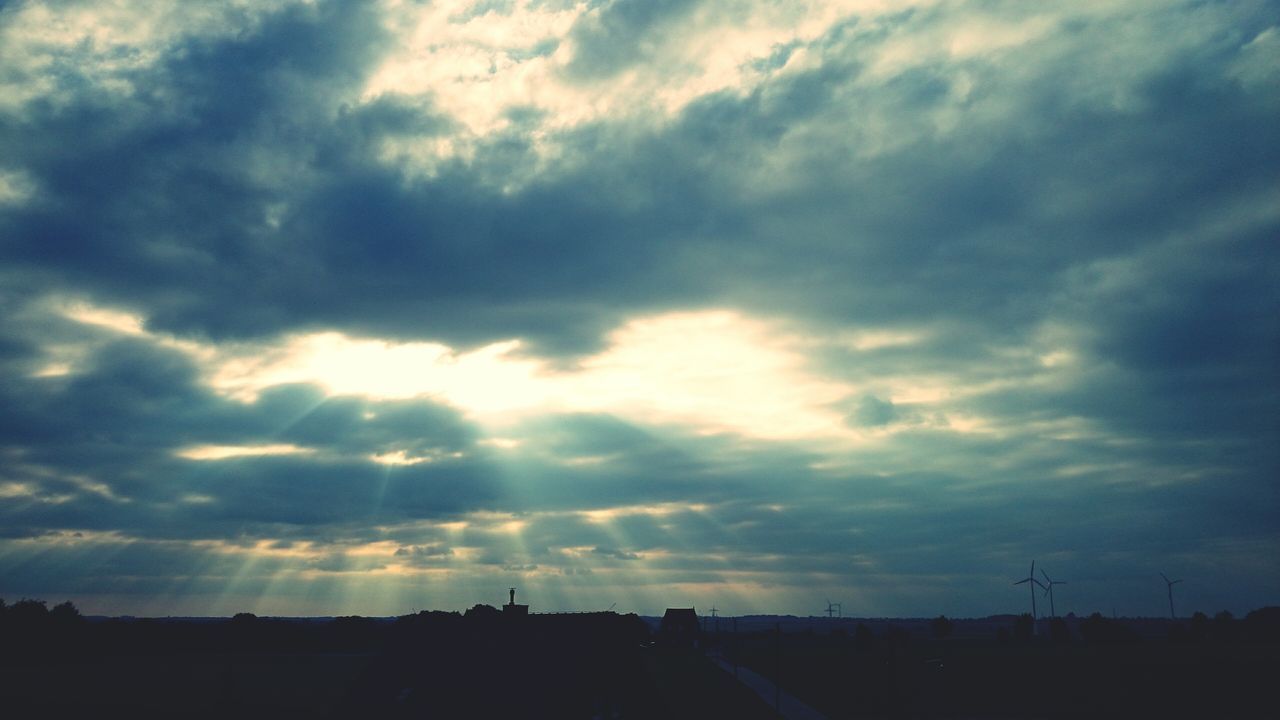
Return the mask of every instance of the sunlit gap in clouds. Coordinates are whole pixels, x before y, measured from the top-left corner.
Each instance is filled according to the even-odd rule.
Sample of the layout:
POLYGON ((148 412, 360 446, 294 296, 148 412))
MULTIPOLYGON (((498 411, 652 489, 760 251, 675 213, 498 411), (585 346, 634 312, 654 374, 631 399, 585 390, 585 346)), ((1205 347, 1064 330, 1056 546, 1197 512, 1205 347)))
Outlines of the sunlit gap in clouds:
MULTIPOLYGON (((609 334, 603 351, 580 359, 569 369, 525 353, 521 340, 511 339, 463 352, 437 342, 397 342, 325 332, 225 344, 201 343, 147 330, 142 316, 81 302, 63 302, 62 315, 80 323, 134 337, 186 354, 200 369, 204 384, 223 396, 250 404, 271 388, 293 384, 314 386, 322 396, 277 430, 279 434, 332 397, 353 396, 373 401, 426 399, 455 407, 489 436, 481 442, 502 450, 516 447, 526 440, 507 431, 525 419, 563 413, 605 413, 639 424, 677 426, 695 435, 730 434, 762 441, 796 441, 838 452, 883 439, 894 427, 857 427, 847 422, 848 403, 874 388, 892 402, 939 405, 995 386, 970 387, 944 374, 898 373, 879 366, 857 382, 830 376, 809 359, 814 352, 839 347, 857 353, 914 345, 925 336, 921 331, 871 329, 828 336, 804 335, 777 321, 767 321, 729 310, 674 312, 632 319, 609 334)), ((986 429, 983 419, 956 413, 954 408, 929 420, 954 433, 986 429)), ((74 351, 52 347, 42 373, 68 374, 78 371, 74 351)), ((422 458, 392 448, 369 459, 386 464, 410 464, 422 458)), ((286 450, 265 437, 243 453, 272 452, 286 450)), ((233 453, 227 446, 197 450, 198 445, 184 452, 233 453)), ((1004 380, 1010 386, 1039 378, 1004 380)))
MULTIPOLYGON (((475 601, 490 601, 493 588, 521 585, 543 607, 589 609, 606 596, 622 608, 660 609, 673 587, 691 602, 745 605, 771 593, 759 572, 736 569, 734 556, 742 541, 702 503, 665 503, 537 511, 537 477, 525 475, 528 455, 590 473, 594 462, 606 473, 616 459, 608 453, 564 456, 549 447, 527 421, 575 413, 608 415, 642 427, 665 427, 687 438, 718 435, 748 443, 803 442, 809 448, 842 451, 883 436, 883 428, 868 432, 849 425, 843 403, 863 391, 857 385, 822 374, 809 359, 811 350, 826 343, 860 352, 919 343, 919 332, 868 330, 845 337, 808 337, 784 326, 729 310, 675 312, 629 320, 607 336, 604 349, 567 367, 523 353, 520 340, 509 340, 462 352, 436 342, 397 342, 326 332, 220 345, 183 339, 147 330, 144 317, 86 303, 64 304, 62 316, 104 332, 136 338, 190 357, 205 385, 225 398, 252 406, 267 391, 290 384, 316 389, 279 427, 240 445, 192 442, 172 451, 197 473, 232 473, 237 462, 272 456, 295 456, 307 461, 355 460, 379 466, 374 524, 400 467, 442 460, 432 451, 390 446, 348 458, 340 447, 309 447, 280 440, 290 428, 335 398, 362 398, 371 402, 417 399, 453 406, 482 432, 476 448, 444 451, 454 459, 485 451, 504 512, 465 512, 436 524, 458 523, 449 532, 449 557, 428 563, 395 557, 398 546, 368 539, 282 547, 252 540, 207 550, 221 590, 213 602, 219 610, 272 594, 304 601, 305 607, 394 610, 398 603, 420 606, 471 591, 475 601), (541 522, 557 522, 555 513, 599 526, 609 547, 592 546, 590 553, 537 528, 541 522), (656 520, 646 546, 629 537, 622 520, 635 515, 656 520), (691 582, 681 559, 701 556, 699 582, 691 582), (537 533, 537 547, 530 547, 530 531, 537 533)), ((75 354, 52 358, 68 373, 78 372, 75 354)))
POLYGON ((301 447, 290 444, 271 444, 269 445, 243 445, 239 446, 219 445, 196 445, 181 449, 175 453, 179 457, 191 460, 206 460, 213 461, 244 457, 255 457, 279 455, 305 455, 313 453, 313 449, 301 447))
POLYGON ((428 398, 452 404, 483 425, 497 428, 530 415, 570 412, 604 412, 645 422, 687 425, 705 433, 732 432, 763 439, 853 438, 838 414, 828 407, 852 391, 846 384, 811 374, 801 353, 787 346, 787 338, 768 324, 726 311, 669 314, 631 321, 610 335, 607 350, 583 359, 573 370, 556 370, 548 362, 517 354, 522 343, 511 340, 460 353, 437 343, 393 343, 328 333, 291 337, 250 356, 232 358, 205 366, 212 388, 247 402, 269 387, 291 383, 312 383, 333 395, 356 395, 378 400, 428 398))

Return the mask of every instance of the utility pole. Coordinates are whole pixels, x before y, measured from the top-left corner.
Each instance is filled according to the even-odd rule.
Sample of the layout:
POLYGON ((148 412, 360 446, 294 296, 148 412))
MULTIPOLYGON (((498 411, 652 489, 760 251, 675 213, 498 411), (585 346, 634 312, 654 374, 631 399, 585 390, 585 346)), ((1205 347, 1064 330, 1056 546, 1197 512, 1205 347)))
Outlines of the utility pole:
POLYGON ((774 680, 775 688, 775 711, 781 718, 780 703, 780 688, 781 672, 782 668, 781 659, 782 637, 780 627, 780 622, 775 622, 775 676, 774 680))
POLYGON ((738 647, 737 624, 737 618, 734 616, 732 625, 733 639, 733 658, 734 674, 735 680, 738 679, 738 647))

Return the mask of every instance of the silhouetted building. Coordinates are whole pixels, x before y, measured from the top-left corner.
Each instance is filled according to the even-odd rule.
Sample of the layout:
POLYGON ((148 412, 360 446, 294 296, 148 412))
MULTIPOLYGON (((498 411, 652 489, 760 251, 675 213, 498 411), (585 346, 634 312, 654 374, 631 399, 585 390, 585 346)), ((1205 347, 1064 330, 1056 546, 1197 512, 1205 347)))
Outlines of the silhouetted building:
POLYGON ((509 588, 510 596, 509 603, 503 606, 503 610, 504 616, 528 616, 528 605, 517 605, 514 600, 515 592, 515 587, 509 588))
POLYGON ((668 647, 693 648, 698 647, 700 639, 700 628, 698 618, 694 608, 668 608, 665 612, 658 629, 657 640, 660 645, 668 647))

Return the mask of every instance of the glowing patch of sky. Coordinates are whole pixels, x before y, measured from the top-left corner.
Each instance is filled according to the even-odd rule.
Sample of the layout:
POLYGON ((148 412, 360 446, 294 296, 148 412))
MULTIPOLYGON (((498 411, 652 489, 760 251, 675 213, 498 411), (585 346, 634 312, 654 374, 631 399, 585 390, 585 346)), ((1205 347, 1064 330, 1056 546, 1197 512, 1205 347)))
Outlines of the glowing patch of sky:
MULTIPOLYGON (((210 384, 219 391, 248 402, 266 388, 287 383, 315 383, 332 395, 359 395, 376 399, 435 398, 457 406, 482 421, 498 424, 524 415, 553 412, 611 412, 652 422, 690 424, 705 432, 735 432, 763 438, 849 437, 839 414, 828 407, 850 393, 850 386, 813 374, 801 353, 789 346, 787 337, 769 324, 724 310, 673 314, 634 320, 613 333, 607 350, 586 359, 574 370, 556 370, 543 361, 515 354, 521 344, 514 340, 460 353, 438 343, 398 343, 349 337, 335 332, 299 336, 249 349, 237 346, 221 353, 218 348, 171 341, 165 343, 190 350, 205 362, 210 384)), ((118 311, 75 304, 64 313, 73 320, 130 335, 147 335, 141 317, 118 311)), ((232 450, 203 448, 186 451, 205 457, 232 450)), ((392 464, 414 460, 391 454, 378 460, 392 464)), ((266 452, 250 448, 235 452, 266 452)))
MULTIPOLYGON (((926 331, 881 329, 852 332, 831 338, 807 336, 776 320, 769 321, 726 310, 676 312, 634 319, 609 334, 607 348, 566 370, 523 353, 520 340, 503 341, 462 353, 441 343, 388 341, 327 332, 290 336, 273 341, 213 345, 150 332, 140 315, 81 302, 51 302, 64 317, 100 330, 141 338, 188 354, 201 368, 211 389, 243 402, 252 402, 263 390, 286 383, 309 383, 332 395, 355 395, 377 400, 426 398, 456 406, 494 433, 487 444, 499 449, 516 449, 522 439, 503 436, 502 427, 540 414, 601 411, 642 423, 681 425, 700 433, 734 433, 753 438, 837 443, 833 448, 885 437, 903 426, 891 423, 861 429, 846 422, 849 404, 871 392, 888 403, 935 411, 917 415, 909 425, 965 433, 998 431, 995 421, 946 406, 964 397, 1063 382, 1077 370, 1074 354, 1065 346, 1072 338, 1049 326, 1029 347, 997 349, 1011 375, 962 378, 949 373, 899 373, 877 366, 870 376, 852 380, 826 375, 807 358, 810 351, 841 346, 860 354, 915 345, 929 338, 926 331)), ((46 348, 48 359, 33 375, 43 377, 74 374, 81 347, 66 343, 46 348)), ((216 459, 242 454, 279 454, 300 449, 270 445, 239 448, 196 447, 183 450, 189 459, 216 459)), ((390 467, 436 460, 392 448, 370 459, 390 467)), ((585 456, 577 462, 607 461, 585 456)))
POLYGON ((232 446, 201 445, 183 449, 176 453, 179 457, 196 460, 220 460, 239 457, 253 457, 275 455, 284 455, 303 454, 309 452, 307 449, 287 444, 274 444, 270 445, 232 446))
POLYGON ((237 361, 216 370, 212 380, 216 388, 243 396, 284 382, 314 382, 335 394, 358 394, 376 398, 438 397, 483 420, 494 423, 516 419, 522 414, 568 411, 606 411, 656 422, 688 423, 710 431, 734 431, 762 438, 843 435, 838 416, 823 407, 849 392, 842 385, 806 374, 802 358, 770 339, 763 326, 728 312, 683 314, 636 321, 614 333, 609 350, 584 360, 578 370, 557 372, 538 360, 515 355, 519 342, 498 343, 469 353, 455 353, 441 345, 418 343, 399 345, 329 334, 295 339, 272 363, 247 369, 237 361))

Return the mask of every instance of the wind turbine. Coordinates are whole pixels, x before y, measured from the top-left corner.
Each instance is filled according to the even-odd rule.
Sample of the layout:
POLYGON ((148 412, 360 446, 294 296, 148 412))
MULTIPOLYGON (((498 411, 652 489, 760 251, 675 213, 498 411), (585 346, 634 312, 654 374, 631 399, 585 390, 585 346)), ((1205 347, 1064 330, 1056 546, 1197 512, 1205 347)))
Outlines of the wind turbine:
POLYGON ((1031 583, 1030 590, 1032 607, 1033 629, 1036 616, 1035 593, 1035 587, 1038 586, 1044 589, 1045 585, 1038 580, 1034 574, 1035 569, 1033 560, 1028 577, 1013 583, 1013 585, 1020 585, 1026 583, 1031 583))
POLYGON ((1066 581, 1056 581, 1051 579, 1043 569, 1041 569, 1041 573, 1044 578, 1046 583, 1045 588, 1045 594, 1049 597, 1051 604, 1051 618, 1056 616, 1056 609, 1054 603, 1053 586, 1057 584, 1067 584, 1066 581))
POLYGON ((826 612, 830 620, 834 616, 842 617, 842 603, 832 603, 828 598, 826 612))
POLYGON ((1174 607, 1172 591, 1172 586, 1183 581, 1181 579, 1175 580, 1171 580, 1161 572, 1161 576, 1167 584, 1167 589, 1171 619, 1176 619, 1176 616, 1174 612, 1174 607))

